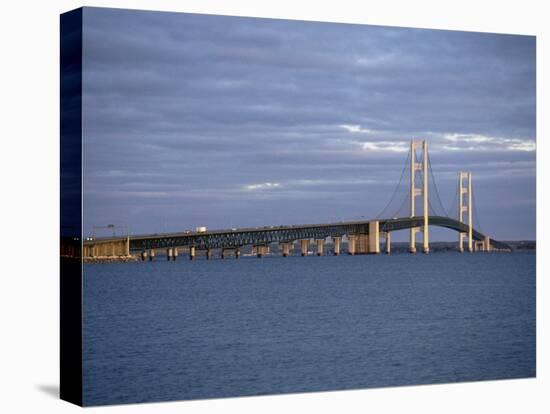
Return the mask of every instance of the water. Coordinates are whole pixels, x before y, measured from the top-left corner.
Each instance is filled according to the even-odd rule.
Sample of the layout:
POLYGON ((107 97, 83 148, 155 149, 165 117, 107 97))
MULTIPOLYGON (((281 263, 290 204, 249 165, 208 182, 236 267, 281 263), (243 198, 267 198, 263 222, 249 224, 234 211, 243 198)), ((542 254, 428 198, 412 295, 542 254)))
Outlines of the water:
POLYGON ((475 254, 438 253, 428 255, 289 257, 249 258, 190 262, 181 257, 175 262, 84 265, 84 403, 90 405, 252 395, 528 377, 535 377, 535 255, 531 253, 505 253, 475 254))

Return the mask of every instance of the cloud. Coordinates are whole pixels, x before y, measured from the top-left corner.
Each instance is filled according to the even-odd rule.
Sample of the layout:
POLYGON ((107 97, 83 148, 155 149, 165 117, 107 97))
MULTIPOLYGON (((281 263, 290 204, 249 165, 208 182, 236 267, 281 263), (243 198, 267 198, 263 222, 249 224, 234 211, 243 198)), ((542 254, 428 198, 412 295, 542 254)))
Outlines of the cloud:
POLYGON ((536 150, 536 144, 534 140, 530 139, 508 138, 494 137, 476 134, 460 134, 455 133, 451 134, 445 134, 443 138, 456 144, 455 146, 442 146, 445 148, 451 150, 487 150, 504 149, 514 151, 525 151, 530 152, 536 150), (466 146, 459 146, 462 144, 466 144, 466 146))
POLYGON ((534 140, 532 141, 522 141, 518 140, 514 142, 509 142, 508 147, 507 147, 509 150, 520 151, 534 152, 536 149, 536 144, 534 140))
MULTIPOLYGON (((178 226, 192 228, 199 222, 225 228, 229 218, 244 225, 269 222, 282 211, 290 222, 317 221, 333 216, 374 215, 386 202, 403 168, 410 138, 428 139, 434 173, 452 192, 457 170, 471 169, 477 177, 484 177, 484 193, 489 199, 478 213, 510 224, 495 228, 519 235, 526 227, 515 219, 535 212, 517 209, 500 213, 499 173, 512 177, 505 197, 517 200, 533 200, 536 144, 535 45, 534 37, 263 19, 85 8, 84 33, 83 110, 85 227, 108 222, 128 224, 138 232, 155 232, 166 215, 178 226)), ((534 225, 527 230, 534 235, 534 225)))
POLYGON ((259 191, 265 190, 276 189, 282 186, 281 185, 280 183, 265 182, 263 183, 251 184, 244 186, 244 189, 250 191, 256 191, 261 190, 259 191))
POLYGON ((359 125, 348 125, 344 124, 339 126, 344 129, 351 133, 371 133, 372 131, 368 129, 364 129, 359 125))
POLYGON ((407 142, 392 142, 383 141, 379 142, 362 142, 361 144, 363 151, 385 151, 406 153, 409 149, 409 146, 407 142))

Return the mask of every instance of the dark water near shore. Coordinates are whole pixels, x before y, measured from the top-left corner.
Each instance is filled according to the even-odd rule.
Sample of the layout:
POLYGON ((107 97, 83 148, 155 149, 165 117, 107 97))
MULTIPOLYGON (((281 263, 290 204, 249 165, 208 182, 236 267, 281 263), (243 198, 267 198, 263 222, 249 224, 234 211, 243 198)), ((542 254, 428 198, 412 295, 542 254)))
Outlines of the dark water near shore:
POLYGON ((476 254, 437 253, 428 255, 289 257, 249 258, 190 262, 182 257, 176 262, 167 262, 84 265, 84 403, 89 405, 266 394, 529 377, 535 376, 535 253, 506 253, 476 254))

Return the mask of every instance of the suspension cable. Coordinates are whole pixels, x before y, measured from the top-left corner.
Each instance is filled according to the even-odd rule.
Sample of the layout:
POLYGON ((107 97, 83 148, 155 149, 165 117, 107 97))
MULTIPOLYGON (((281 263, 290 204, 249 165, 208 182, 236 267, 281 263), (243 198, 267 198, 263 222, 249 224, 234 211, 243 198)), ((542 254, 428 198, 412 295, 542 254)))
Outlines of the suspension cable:
POLYGON ((395 196, 396 196, 400 186, 409 162, 410 156, 410 149, 407 156, 407 158, 405 161, 401 175, 398 183, 395 188, 393 193, 389 201, 376 217, 377 219, 381 217, 383 213, 385 213, 388 208, 391 204, 395 198, 395 196))
POLYGON ((472 199, 473 209, 472 207, 474 218, 474 225, 477 221, 477 229, 482 233, 484 233, 481 227, 477 211, 475 197, 475 193, 473 190, 473 186, 472 188, 472 199))
POLYGON ((449 217, 448 213, 444 207, 439 194, 438 187, 437 187, 432 167, 430 157, 428 157, 428 164, 431 177, 435 189, 435 193, 440 206, 443 212, 446 217, 449 217))

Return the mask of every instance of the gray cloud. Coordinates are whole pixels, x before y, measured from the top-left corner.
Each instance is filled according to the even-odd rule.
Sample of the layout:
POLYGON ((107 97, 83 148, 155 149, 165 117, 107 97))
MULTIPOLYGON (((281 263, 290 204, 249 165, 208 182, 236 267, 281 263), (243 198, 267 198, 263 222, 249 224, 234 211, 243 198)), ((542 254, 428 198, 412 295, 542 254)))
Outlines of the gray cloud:
POLYGON ((277 224, 375 216, 384 207, 402 170, 409 138, 428 139, 437 181, 443 198, 450 204, 458 170, 473 170, 483 229, 500 238, 535 238, 535 41, 534 37, 369 26, 86 8, 84 14, 84 71, 85 231, 107 222, 129 225, 133 232, 175 231, 200 225, 219 227, 277 224))

